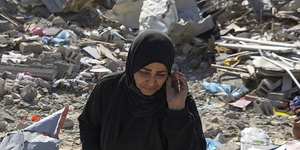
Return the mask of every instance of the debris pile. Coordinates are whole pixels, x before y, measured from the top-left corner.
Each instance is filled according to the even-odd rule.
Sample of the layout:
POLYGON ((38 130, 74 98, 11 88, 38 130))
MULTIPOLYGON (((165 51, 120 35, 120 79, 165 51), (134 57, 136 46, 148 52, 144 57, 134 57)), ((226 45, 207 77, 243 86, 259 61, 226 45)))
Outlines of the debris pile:
POLYGON ((124 70, 126 60, 131 43, 139 32, 148 29, 154 29, 169 34, 176 47, 175 68, 185 73, 189 80, 190 91, 196 100, 198 109, 202 116, 205 135, 208 139, 209 147, 224 149, 241 149, 256 148, 244 137, 251 137, 250 131, 256 132, 262 136, 262 140, 271 148, 298 145, 292 141, 293 135, 291 131, 294 112, 290 108, 290 102, 298 96, 300 85, 298 81, 300 72, 300 14, 300 4, 298 0, 197 0, 146 0, 142 1, 128 0, 115 0, 89 1, 77 0, 70 1, 64 0, 24 0, 20 1, 6 0, 0 0, 0 107, 0 137, 4 137, 6 133, 19 129, 25 129, 31 124, 39 121, 51 114, 61 109, 66 105, 70 105, 70 112, 63 127, 61 149, 80 149, 79 131, 76 119, 80 113, 90 93, 97 81, 107 74, 124 70))
MULTIPOLYGON (((247 0, 242 2, 233 0, 223 4, 227 5, 216 18, 217 22, 220 28, 220 38, 215 43, 215 63, 211 64, 211 67, 216 69, 215 73, 202 81, 197 81, 192 83, 191 87, 200 86, 201 91, 195 94, 201 101, 199 110, 203 112, 204 122, 207 122, 206 127, 206 135, 210 138, 215 138, 223 144, 222 149, 273 149, 293 139, 292 129, 296 111, 291 108, 292 102, 299 95, 300 87, 299 81, 300 49, 299 41, 300 37, 299 18, 299 7, 291 7, 297 5, 298 1, 262 0, 257 1, 247 0), (269 135, 269 144, 265 144, 251 143, 249 138, 243 139, 243 130, 254 127, 259 128, 259 132, 269 135)), ((297 144, 292 145, 296 148, 297 144)))

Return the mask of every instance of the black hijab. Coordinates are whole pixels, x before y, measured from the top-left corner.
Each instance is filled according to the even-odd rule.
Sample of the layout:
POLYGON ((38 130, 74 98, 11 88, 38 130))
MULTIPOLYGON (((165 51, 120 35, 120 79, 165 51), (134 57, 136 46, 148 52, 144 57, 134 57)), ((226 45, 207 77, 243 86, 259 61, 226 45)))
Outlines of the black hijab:
POLYGON ((171 69, 174 62, 174 57, 175 49, 169 37, 163 33, 156 31, 152 30, 148 30, 139 34, 134 41, 130 48, 127 59, 126 65, 126 69, 121 78, 116 88, 115 94, 110 99, 114 101, 111 106, 108 106, 110 111, 104 116, 107 116, 106 121, 103 125, 102 133, 101 138, 101 144, 105 150, 114 150, 114 145, 116 145, 117 140, 120 133, 120 128, 122 117, 124 110, 128 111, 133 117, 150 117, 156 113, 163 111, 167 106, 166 97, 165 83, 162 88, 151 96, 146 96, 142 94, 140 90, 136 87, 133 75, 145 66, 152 63, 156 62, 161 63, 165 65, 170 75, 171 69))
POLYGON ((134 74, 145 66, 154 62, 161 63, 165 65, 167 69, 169 74, 171 73, 171 69, 174 62, 174 47, 171 41, 168 36, 160 32, 152 30, 142 32, 140 35, 138 35, 131 47, 129 51, 128 58, 127 58, 125 74, 126 74, 126 83, 128 100, 130 109, 133 115, 137 117, 140 116, 149 116, 158 111, 164 106, 165 101, 166 97, 165 93, 165 83, 162 88, 153 95, 151 96, 144 96, 136 86, 133 76, 134 74))

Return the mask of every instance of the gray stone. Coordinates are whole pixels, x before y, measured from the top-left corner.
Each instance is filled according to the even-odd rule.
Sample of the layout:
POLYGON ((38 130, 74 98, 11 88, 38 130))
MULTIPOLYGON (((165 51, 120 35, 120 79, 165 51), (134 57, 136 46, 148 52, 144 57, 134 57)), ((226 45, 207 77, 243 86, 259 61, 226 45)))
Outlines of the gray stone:
POLYGON ((21 44, 20 42, 19 48, 22 53, 30 53, 41 54, 44 50, 44 48, 42 44, 38 42, 26 43, 28 42, 22 42, 21 44))
POLYGON ((4 132, 7 131, 8 123, 5 121, 0 121, 0 132, 4 132))
POLYGON ((50 83, 40 78, 36 78, 35 81, 36 84, 40 87, 50 89, 51 87, 50 83))
POLYGON ((10 95, 6 95, 3 97, 3 101, 5 106, 12 105, 14 104, 13 97, 10 95))
POLYGON ((29 102, 33 102, 36 96, 37 96, 37 92, 35 88, 29 85, 26 86, 20 89, 21 93, 21 97, 22 97, 24 101, 29 102))
POLYGON ((74 126, 74 123, 71 119, 67 118, 64 123, 63 129, 70 130, 72 130, 74 126))
POLYGON ((232 119, 240 119, 240 115, 236 113, 228 113, 224 115, 226 116, 225 117, 232 119))
POLYGON ((4 20, 0 20, 0 32, 4 32, 9 30, 13 28, 12 27, 10 23, 8 21, 4 20))
POLYGON ((127 59, 128 53, 129 52, 120 52, 119 55, 120 58, 125 61, 127 59))
POLYGON ((15 118, 10 115, 10 114, 5 111, 1 109, 0 110, 0 121, 5 121, 9 123, 14 123, 15 122, 15 118))
POLYGON ((219 121, 220 121, 218 117, 214 117, 211 121, 213 123, 219 123, 219 121))
POLYGON ((55 26, 63 27, 67 25, 66 21, 61 17, 59 16, 55 17, 54 17, 52 21, 52 24, 55 26))
POLYGON ((0 79, 0 97, 2 97, 7 91, 5 89, 5 80, 1 78, 0 79))

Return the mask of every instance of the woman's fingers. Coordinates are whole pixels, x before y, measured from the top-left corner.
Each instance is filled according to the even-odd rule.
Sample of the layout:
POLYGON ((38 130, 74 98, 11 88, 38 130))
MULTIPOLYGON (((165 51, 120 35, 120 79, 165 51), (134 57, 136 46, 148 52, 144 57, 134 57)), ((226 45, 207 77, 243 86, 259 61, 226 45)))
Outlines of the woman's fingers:
POLYGON ((177 72, 173 75, 177 78, 175 79, 178 79, 180 84, 180 93, 184 94, 183 95, 187 94, 188 90, 187 80, 184 74, 179 72, 177 72))

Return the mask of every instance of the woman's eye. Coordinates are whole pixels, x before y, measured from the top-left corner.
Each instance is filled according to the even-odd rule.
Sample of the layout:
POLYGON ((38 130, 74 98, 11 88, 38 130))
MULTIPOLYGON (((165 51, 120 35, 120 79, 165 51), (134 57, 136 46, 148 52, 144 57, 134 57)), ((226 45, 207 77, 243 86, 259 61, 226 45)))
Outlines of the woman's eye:
POLYGON ((158 74, 157 76, 161 78, 164 78, 168 75, 164 74, 158 74))
POLYGON ((145 71, 140 71, 138 72, 142 75, 148 75, 151 74, 145 71))

